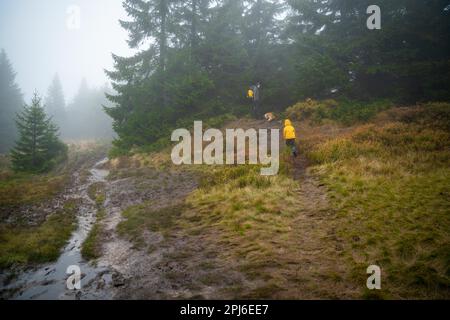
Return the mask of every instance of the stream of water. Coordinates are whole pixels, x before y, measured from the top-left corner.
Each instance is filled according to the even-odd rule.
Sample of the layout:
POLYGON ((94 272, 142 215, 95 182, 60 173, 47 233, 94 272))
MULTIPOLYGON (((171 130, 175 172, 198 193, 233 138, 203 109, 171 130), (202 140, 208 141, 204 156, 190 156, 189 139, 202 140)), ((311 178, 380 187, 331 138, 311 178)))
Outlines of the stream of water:
POLYGON ((97 209, 94 201, 89 197, 88 192, 89 186, 98 182, 106 182, 109 171, 100 168, 109 160, 105 159, 96 164, 90 171, 91 174, 86 183, 80 185, 80 179, 76 173, 77 182, 67 198, 75 198, 80 199, 80 204, 78 216, 78 228, 72 235, 69 241, 63 249, 59 258, 56 262, 41 266, 37 269, 33 269, 20 274, 8 287, 11 289, 20 288, 12 299, 23 300, 61 300, 84 299, 111 299, 109 292, 107 288, 111 282, 111 274, 109 270, 105 268, 98 268, 87 262, 81 257, 81 246, 88 235, 96 220, 97 209), (81 290, 74 291, 67 288, 67 279, 70 275, 66 273, 69 266, 78 266, 81 271, 81 290))

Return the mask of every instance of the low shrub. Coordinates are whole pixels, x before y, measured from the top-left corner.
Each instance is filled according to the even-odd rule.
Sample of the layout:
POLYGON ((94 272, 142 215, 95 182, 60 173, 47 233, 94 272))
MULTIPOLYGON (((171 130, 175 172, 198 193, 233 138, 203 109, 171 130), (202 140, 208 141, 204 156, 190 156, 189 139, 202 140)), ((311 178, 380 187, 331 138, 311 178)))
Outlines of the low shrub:
POLYGON ((361 102, 346 100, 342 101, 328 100, 324 100, 318 101, 309 99, 303 102, 300 102, 286 110, 286 116, 295 121, 308 120, 316 124, 319 124, 327 120, 335 121, 345 125, 351 125, 357 123, 366 122, 372 119, 375 115, 384 110, 392 108, 393 104, 389 101, 383 100, 372 102, 361 102))

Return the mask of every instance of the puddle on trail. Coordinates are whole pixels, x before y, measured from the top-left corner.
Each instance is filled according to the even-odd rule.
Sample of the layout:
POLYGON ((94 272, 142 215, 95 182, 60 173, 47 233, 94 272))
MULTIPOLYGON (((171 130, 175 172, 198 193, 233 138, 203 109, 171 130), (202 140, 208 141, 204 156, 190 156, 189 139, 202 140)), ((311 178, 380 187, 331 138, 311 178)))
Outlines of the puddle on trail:
MULTIPOLYGON (((109 171, 100 168, 109 160, 105 159, 96 164, 90 171, 91 175, 86 183, 82 185, 74 184, 76 185, 70 192, 67 198, 76 198, 80 199, 80 207, 78 215, 78 228, 72 235, 68 243, 64 248, 58 260, 54 263, 48 264, 21 274, 9 285, 5 289, 11 289, 20 288, 12 299, 23 300, 46 300, 97 299, 111 299, 108 288, 111 284, 111 274, 110 270, 103 268, 98 268, 87 262, 81 256, 81 246, 96 220, 96 207, 94 202, 88 197, 88 189, 91 184, 98 182, 105 182, 108 175, 109 171), (81 290, 77 291, 72 291, 68 289, 66 283, 69 276, 66 272, 68 267, 73 265, 79 266, 82 274, 81 279, 81 290)), ((79 176, 75 177, 79 182, 79 176)))

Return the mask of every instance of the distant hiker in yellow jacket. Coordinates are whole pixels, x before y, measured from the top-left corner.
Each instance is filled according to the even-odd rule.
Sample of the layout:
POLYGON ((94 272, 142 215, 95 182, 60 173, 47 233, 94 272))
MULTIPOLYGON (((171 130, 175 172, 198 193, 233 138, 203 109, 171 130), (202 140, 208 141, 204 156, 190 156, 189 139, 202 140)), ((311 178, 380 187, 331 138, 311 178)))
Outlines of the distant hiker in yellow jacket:
POLYGON ((252 88, 249 88, 247 94, 247 98, 252 99, 254 98, 254 92, 252 88))
POLYGON ((293 126, 291 121, 287 119, 284 124, 284 128, 283 135, 286 142, 286 145, 291 148, 293 156, 297 157, 298 154, 296 146, 296 132, 294 127, 293 126))
POLYGON ((258 117, 259 108, 260 100, 260 96, 261 84, 259 83, 256 85, 254 85, 249 88, 247 92, 247 98, 251 99, 252 101, 252 116, 256 118, 258 117))

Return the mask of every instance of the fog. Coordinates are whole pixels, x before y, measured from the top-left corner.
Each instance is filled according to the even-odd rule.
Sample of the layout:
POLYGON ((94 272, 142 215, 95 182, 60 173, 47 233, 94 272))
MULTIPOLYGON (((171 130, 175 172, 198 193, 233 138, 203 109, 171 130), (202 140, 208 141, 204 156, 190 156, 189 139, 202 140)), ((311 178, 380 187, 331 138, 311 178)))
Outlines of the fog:
POLYGON ((35 89, 44 96, 56 72, 59 75, 67 102, 70 103, 80 86, 81 80, 85 77, 90 87, 99 87, 104 85, 108 80, 103 70, 112 67, 111 53, 127 56, 131 54, 126 42, 127 34, 120 26, 118 20, 126 18, 122 5, 122 0, 99 0, 93 1, 83 0, 0 0, 0 47, 5 50, 17 75, 16 80, 24 95, 24 100, 29 101, 35 89), (79 7, 79 26, 74 14, 79 7))

